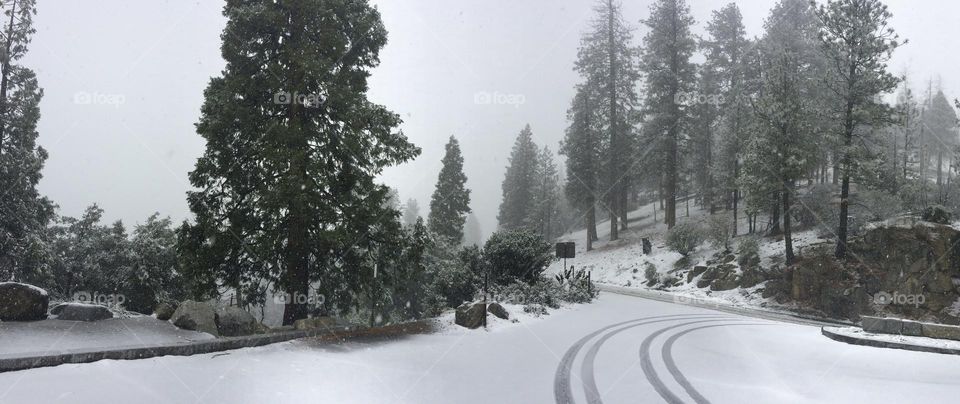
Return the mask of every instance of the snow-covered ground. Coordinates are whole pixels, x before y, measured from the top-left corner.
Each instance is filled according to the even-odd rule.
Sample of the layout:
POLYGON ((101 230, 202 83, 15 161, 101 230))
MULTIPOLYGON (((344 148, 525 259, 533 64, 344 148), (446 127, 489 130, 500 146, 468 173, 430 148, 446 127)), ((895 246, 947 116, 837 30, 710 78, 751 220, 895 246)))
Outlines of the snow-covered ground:
POLYGON ((0 322, 0 356, 21 356, 25 353, 35 353, 54 354, 61 351, 77 349, 99 349, 138 345, 174 344, 215 338, 209 334, 179 329, 169 322, 161 321, 149 316, 138 316, 125 318, 115 318, 94 322, 70 321, 51 319, 32 322, 0 322))
MULTIPOLYGON (((626 230, 620 230, 619 240, 609 242, 609 220, 599 221, 597 228, 599 241, 595 242, 593 251, 586 251, 586 230, 582 229, 563 235, 557 241, 575 241, 577 248, 577 257, 566 261, 566 266, 591 271, 592 279, 596 282, 615 286, 647 289, 645 271, 648 265, 654 265, 660 278, 672 275, 676 264, 683 256, 666 248, 664 238, 667 228, 663 221, 663 212, 652 203, 628 213, 630 227, 626 230), (652 255, 643 255, 641 238, 649 238, 653 248, 652 255)), ((688 284, 685 278, 683 283, 662 290, 674 294, 679 298, 714 304, 725 304, 743 307, 767 307, 773 303, 760 297, 758 292, 762 284, 746 290, 711 291, 707 288, 696 288, 696 279, 688 284)), ((783 262, 784 241, 762 238, 758 244, 762 267, 769 268, 783 262)), ((685 203, 678 203, 678 223, 689 221, 705 224, 708 213, 690 202, 688 217, 685 203)), ((825 241, 818 237, 815 229, 794 233, 792 237, 795 251, 825 241)), ((706 242, 689 256, 688 268, 702 264, 720 251, 706 242)), ((564 260, 555 261, 547 270, 548 274, 557 273, 564 268, 564 260)), ((741 217, 738 224, 738 231, 742 238, 747 228, 745 218, 741 217)), ((735 246, 739 238, 734 238, 731 245, 735 246)))
POLYGON ((604 292, 596 303, 555 311, 550 316, 497 326, 491 331, 454 331, 384 340, 355 341, 337 344, 300 341, 191 357, 165 357, 132 361, 102 361, 90 364, 69 365, 0 374, 0 403, 72 402, 117 402, 158 403, 181 402, 301 403, 552 403, 560 397, 584 404, 589 390, 607 402, 662 402, 665 393, 693 403, 690 390, 714 403, 768 402, 785 403, 856 403, 901 402, 953 403, 960 392, 960 361, 954 356, 847 345, 823 337, 817 327, 771 322, 604 292))

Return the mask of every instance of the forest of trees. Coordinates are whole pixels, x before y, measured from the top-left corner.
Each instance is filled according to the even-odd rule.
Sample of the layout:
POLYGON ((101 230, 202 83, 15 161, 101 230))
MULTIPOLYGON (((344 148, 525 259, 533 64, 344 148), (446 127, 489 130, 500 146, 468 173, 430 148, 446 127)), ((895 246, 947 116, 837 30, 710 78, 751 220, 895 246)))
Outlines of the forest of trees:
POLYGON ((885 218, 877 206, 895 200, 886 210, 916 211, 931 204, 942 204, 953 210, 960 208, 956 182, 958 144, 957 115, 938 86, 930 86, 922 97, 915 96, 904 78, 888 72, 887 64, 895 50, 904 43, 889 25, 891 14, 879 0, 834 0, 818 5, 805 0, 780 0, 769 13, 759 37, 747 39, 739 7, 733 2, 714 11, 703 36, 694 35, 695 22, 685 0, 656 0, 650 7, 642 40, 634 42, 635 27, 624 19, 618 0, 599 0, 590 30, 583 35, 575 69, 581 75, 568 114, 569 126, 560 150, 566 158, 565 194, 587 228, 586 244, 589 251, 597 237, 597 216, 603 211, 609 218, 611 241, 627 227, 626 210, 642 201, 660 201, 668 229, 677 224, 677 201, 691 199, 711 213, 730 211, 732 230, 784 236, 787 264, 795 259, 791 241, 796 218, 813 219, 836 241, 836 257, 845 257, 848 236, 865 221, 885 218), (899 91, 896 104, 886 101, 899 91))
POLYGON ((459 141, 450 136, 425 218, 416 199, 402 205, 395 191, 377 181, 384 169, 416 159, 420 152, 399 129, 401 116, 367 99, 368 79, 388 38, 378 11, 366 2, 226 2, 221 52, 227 66, 208 84, 196 129, 207 145, 191 173, 187 201, 193 216, 178 226, 156 213, 129 232, 123 223, 101 224, 103 211, 94 204, 78 218, 59 216, 55 204, 36 190, 48 152, 36 143, 41 91, 34 72, 19 63, 31 41, 34 0, 12 0, 3 4, 9 18, 3 25, 0 58, 0 278, 37 284, 64 298, 81 291, 125 295, 127 309, 149 313, 158 302, 186 298, 227 300, 239 306, 264 306, 273 294, 324 298, 317 308, 307 299, 286 299, 282 323, 289 324, 315 310, 366 317, 371 322, 419 318, 475 298, 485 275, 502 274, 501 283, 520 280, 536 286, 550 251, 549 242, 578 226, 585 227, 587 250, 598 240, 597 222, 608 219, 610 241, 630 229, 627 213, 644 203, 662 204, 666 227, 678 225, 678 202, 691 200, 712 214, 731 214, 737 231, 784 236, 786 263, 793 262, 792 232, 797 225, 817 226, 836 241, 836 257, 845 257, 847 240, 867 221, 939 204, 960 212, 960 146, 956 111, 941 86, 932 79, 916 92, 905 78, 888 72, 887 62, 903 42, 888 25, 891 15, 880 0, 831 0, 819 5, 803 0, 780 0, 768 14, 759 37, 747 38, 739 7, 733 2, 713 12, 702 38, 694 34, 696 23, 685 0, 656 0, 650 7, 641 39, 616 0, 598 0, 573 66, 580 79, 566 115, 568 125, 556 153, 565 157, 562 167, 549 146, 536 144, 529 124, 516 136, 504 177, 497 232, 486 242, 473 211, 459 141), (280 94, 312 94, 317 96, 276 102, 280 94))

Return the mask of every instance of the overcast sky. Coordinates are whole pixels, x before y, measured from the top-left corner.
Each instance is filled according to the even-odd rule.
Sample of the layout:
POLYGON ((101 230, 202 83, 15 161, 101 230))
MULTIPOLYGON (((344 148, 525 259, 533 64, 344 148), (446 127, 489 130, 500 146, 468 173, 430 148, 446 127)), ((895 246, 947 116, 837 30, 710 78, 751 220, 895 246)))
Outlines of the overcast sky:
MULTIPOLYGON (((120 219, 132 226, 156 211, 180 221, 190 216, 185 201, 188 174, 205 145, 194 129, 207 82, 223 68, 219 36, 225 24, 219 0, 39 0, 35 35, 24 64, 34 69, 44 90, 39 142, 51 153, 39 188, 59 205, 61 215, 79 215, 86 206, 98 202, 109 221, 120 219)), ((424 217, 440 166, 444 143, 451 134, 460 139, 474 209, 486 234, 494 229, 507 157, 517 133, 529 122, 536 142, 556 150, 566 125, 566 111, 578 78, 572 69, 580 37, 591 17, 592 0, 375 0, 389 32, 389 43, 381 53, 382 65, 372 73, 370 97, 404 117, 403 132, 424 151, 416 161, 386 171, 382 181, 398 189, 402 200, 418 198, 424 217)), ((895 73, 908 72, 917 88, 931 78, 940 80, 950 100, 960 96, 960 45, 957 41, 960 1, 889 0, 895 30, 911 42, 899 50, 890 66, 895 73)), ((749 36, 758 35, 773 0, 739 0, 749 36)), ((635 38, 638 45, 643 32, 638 21, 646 17, 650 0, 624 1, 625 16, 638 28, 635 38)), ((730 1, 689 0, 700 33, 711 12, 730 1)))

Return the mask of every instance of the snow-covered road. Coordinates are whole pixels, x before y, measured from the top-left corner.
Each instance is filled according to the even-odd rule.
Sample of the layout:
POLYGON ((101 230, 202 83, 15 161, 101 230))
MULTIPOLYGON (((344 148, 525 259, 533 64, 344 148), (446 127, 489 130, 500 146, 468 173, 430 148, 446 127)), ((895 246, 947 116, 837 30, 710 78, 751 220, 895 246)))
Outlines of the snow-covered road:
POLYGON ((858 403, 903 402, 954 403, 960 393, 960 357, 848 345, 822 337, 817 327, 776 322, 604 292, 596 303, 558 311, 537 321, 501 325, 489 332, 452 329, 438 334, 406 337, 398 340, 321 344, 305 341, 189 357, 167 357, 133 361, 108 361, 0 374, 0 403, 66 402, 134 402, 141 404, 158 402, 381 403, 617 403, 652 402, 772 403, 819 402, 858 403))

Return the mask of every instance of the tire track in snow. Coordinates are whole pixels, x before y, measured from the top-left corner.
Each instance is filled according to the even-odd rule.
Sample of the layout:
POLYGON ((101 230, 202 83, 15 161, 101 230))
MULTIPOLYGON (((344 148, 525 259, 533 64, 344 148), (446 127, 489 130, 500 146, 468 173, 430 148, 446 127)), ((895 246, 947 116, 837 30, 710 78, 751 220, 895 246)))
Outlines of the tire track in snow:
MULTIPOLYGON (((645 317, 635 319, 617 323, 601 328, 583 337, 571 346, 566 352, 558 365, 555 375, 554 385, 555 401, 558 404, 572 404, 576 403, 573 397, 571 382, 570 377, 573 363, 582 347, 591 339, 607 330, 623 325, 645 320, 664 319, 662 318, 681 320, 685 317, 706 314, 689 313, 681 314, 665 315, 645 317)), ((720 316, 719 312, 716 316, 720 316)))
POLYGON ((594 367, 597 355, 602 345, 610 338, 624 331, 641 326, 654 323, 659 323, 671 321, 702 319, 712 319, 712 321, 729 320, 734 320, 734 318, 728 317, 717 317, 717 315, 706 314, 702 315, 697 315, 657 320, 643 322, 626 326, 608 333, 599 338, 588 350, 583 359, 581 370, 581 375, 588 404, 602 404, 602 399, 596 384, 594 367))
POLYGON ((682 373, 677 366, 672 356, 672 348, 675 342, 681 337, 691 332, 703 329, 728 326, 752 326, 773 325, 769 323, 737 323, 735 324, 722 324, 708 325, 696 327, 682 331, 671 336, 666 340, 662 348, 661 352, 663 360, 668 370, 674 378, 694 400, 697 404, 708 404, 711 402, 695 389, 689 381, 682 373))
MULTIPOLYGON (((641 366, 647 380, 667 403, 674 404, 681 404, 684 402, 667 387, 657 374, 653 366, 650 356, 650 350, 653 340, 660 335, 670 330, 694 324, 727 320, 728 319, 712 319, 710 320, 702 320, 683 323, 666 327, 659 330, 649 335, 642 343, 639 351, 641 366)), ((738 325, 738 323, 717 324, 717 326, 738 325)))

